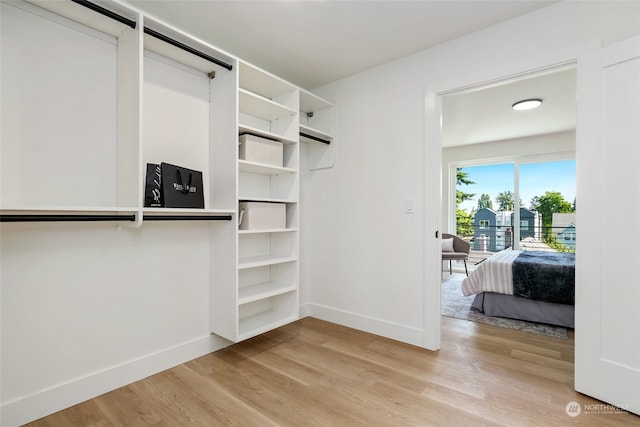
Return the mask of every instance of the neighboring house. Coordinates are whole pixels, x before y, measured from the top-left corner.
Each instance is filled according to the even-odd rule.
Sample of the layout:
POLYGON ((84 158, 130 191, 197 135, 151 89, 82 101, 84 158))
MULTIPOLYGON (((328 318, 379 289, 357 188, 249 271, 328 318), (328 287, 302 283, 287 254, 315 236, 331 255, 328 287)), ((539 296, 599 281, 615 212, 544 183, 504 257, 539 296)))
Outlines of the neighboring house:
POLYGON ((576 231, 574 223, 569 223, 566 227, 556 234, 557 242, 574 249, 575 251, 576 243, 576 231))
POLYGON ((574 249, 575 251, 576 243, 576 232, 575 228, 576 218, 576 213, 553 213, 552 222, 552 231, 556 237, 557 242, 574 249))
POLYGON ((473 249, 483 251, 500 251, 512 245, 511 232, 512 211, 497 211, 487 208, 483 208, 476 212, 474 218, 474 240, 473 249))
MULTIPOLYGON (((474 218, 474 238, 473 249, 481 251, 491 251, 493 252, 503 250, 513 245, 513 226, 515 213, 511 211, 497 211, 487 208, 483 208, 476 212, 474 218)), ((529 238, 539 241, 541 240, 541 216, 538 212, 522 207, 520 210, 520 233, 521 239, 529 238)))
POLYGON ((495 247, 496 213, 494 210, 487 208, 482 208, 477 211, 474 216, 474 240, 473 249, 483 251, 493 250, 491 249, 495 247))
MULTIPOLYGON (((520 240, 530 237, 536 240, 541 240, 542 216, 538 212, 531 210, 527 208, 521 207, 520 210, 520 240)), ((511 215, 511 222, 514 223, 514 212, 511 215)))

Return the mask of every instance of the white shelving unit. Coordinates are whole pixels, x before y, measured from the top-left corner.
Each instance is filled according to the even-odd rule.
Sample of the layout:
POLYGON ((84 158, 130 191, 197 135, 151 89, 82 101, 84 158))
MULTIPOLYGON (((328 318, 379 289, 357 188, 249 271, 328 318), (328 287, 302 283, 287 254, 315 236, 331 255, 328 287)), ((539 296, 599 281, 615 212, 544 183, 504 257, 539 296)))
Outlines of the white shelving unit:
POLYGON ((235 213, 235 197, 229 187, 233 188, 236 170, 234 162, 236 152, 229 144, 236 132, 234 123, 237 119, 233 109, 236 82, 235 73, 213 62, 157 38, 150 34, 159 33, 210 57, 220 58, 231 65, 236 61, 207 45, 195 40, 175 29, 144 16, 143 99, 143 168, 148 163, 166 162, 201 171, 203 175, 205 209, 143 208, 145 215, 161 214, 166 215, 214 215, 235 213))
POLYGON ((248 133, 277 141, 283 145, 283 166, 276 166, 238 159, 237 202, 244 201, 286 203, 286 229, 237 230, 237 286, 232 289, 220 289, 215 298, 222 302, 227 297, 233 304, 221 304, 214 308, 225 320, 213 320, 212 331, 233 341, 240 341, 298 319, 298 245, 299 153, 298 132, 299 90, 295 86, 244 62, 240 62, 238 68, 238 135, 248 133))
POLYGON ((117 216, 122 223, 144 228, 146 220, 207 220, 217 216, 232 216, 232 221, 208 221, 209 245, 210 327, 213 332, 235 343, 298 319, 299 301, 299 230, 300 142, 309 143, 309 151, 318 152, 314 166, 321 168, 330 163, 335 140, 331 134, 335 114, 333 104, 118 1, 98 0, 92 3, 116 15, 117 19, 70 1, 22 1, 2 2, 2 125, 0 211, 4 220, 10 215, 91 216, 117 216), (155 208, 143 207, 146 164, 167 162, 203 172, 205 209, 155 208), (285 228, 257 230, 237 230, 237 207, 240 200, 286 204, 285 228), (238 159, 238 136, 244 132, 277 141, 283 145, 283 165, 277 166, 238 159))
POLYGON ((300 90, 300 141, 308 143, 307 152, 309 168, 313 170, 331 168, 335 163, 336 154, 334 138, 332 133, 335 121, 335 107, 332 103, 321 98, 314 94, 307 91, 300 90))
MULTIPOLYGON (((139 213, 139 185, 130 185, 138 180, 139 144, 135 111, 139 108, 137 92, 129 89, 138 85, 137 63, 127 60, 135 57, 139 44, 138 30, 70 2, 39 2, 44 8, 25 2, 2 3, 3 26, 2 35, 13 42, 2 46, 2 110, 1 209, 4 214, 63 215, 139 213)), ((139 17, 135 11, 117 10, 135 22, 139 17)))

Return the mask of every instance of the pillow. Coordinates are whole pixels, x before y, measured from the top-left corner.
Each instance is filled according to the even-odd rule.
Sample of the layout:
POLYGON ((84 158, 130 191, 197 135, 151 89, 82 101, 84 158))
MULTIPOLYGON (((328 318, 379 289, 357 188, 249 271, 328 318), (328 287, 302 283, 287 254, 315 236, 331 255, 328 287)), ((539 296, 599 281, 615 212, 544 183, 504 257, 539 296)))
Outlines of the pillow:
POLYGON ((446 239, 442 239, 442 252, 455 252, 453 245, 453 238, 450 238, 446 239))

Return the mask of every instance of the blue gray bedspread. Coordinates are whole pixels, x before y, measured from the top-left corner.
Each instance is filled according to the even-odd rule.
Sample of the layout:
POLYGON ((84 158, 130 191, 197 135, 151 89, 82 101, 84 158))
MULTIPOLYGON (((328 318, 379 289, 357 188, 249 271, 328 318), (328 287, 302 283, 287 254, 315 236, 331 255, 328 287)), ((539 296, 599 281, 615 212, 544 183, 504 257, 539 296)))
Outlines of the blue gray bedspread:
POLYGON ((575 301, 575 254, 571 253, 548 252, 542 251, 524 251, 517 256, 512 265, 513 273, 513 289, 514 295, 537 300, 562 304, 574 305, 575 301))

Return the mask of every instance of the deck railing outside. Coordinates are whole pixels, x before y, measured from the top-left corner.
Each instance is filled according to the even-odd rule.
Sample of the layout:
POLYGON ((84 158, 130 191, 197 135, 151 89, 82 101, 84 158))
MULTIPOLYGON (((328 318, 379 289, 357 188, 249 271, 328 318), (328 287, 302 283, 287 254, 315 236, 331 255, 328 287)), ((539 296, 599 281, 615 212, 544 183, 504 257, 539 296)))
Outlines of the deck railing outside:
MULTIPOLYGON (((467 268, 470 273, 486 259, 495 253, 504 250, 510 250, 514 248, 513 239, 513 234, 510 227, 500 226, 489 226, 482 229, 475 229, 473 235, 467 236, 460 236, 471 244, 471 249, 467 263, 467 268)), ((519 242, 519 250, 529 250, 563 252, 575 252, 575 226, 566 227, 536 227, 532 230, 521 230, 521 238, 519 242)), ((452 266, 453 273, 465 273, 463 261, 453 261, 452 266)), ((443 271, 448 273, 449 265, 447 260, 443 265, 443 271)))

